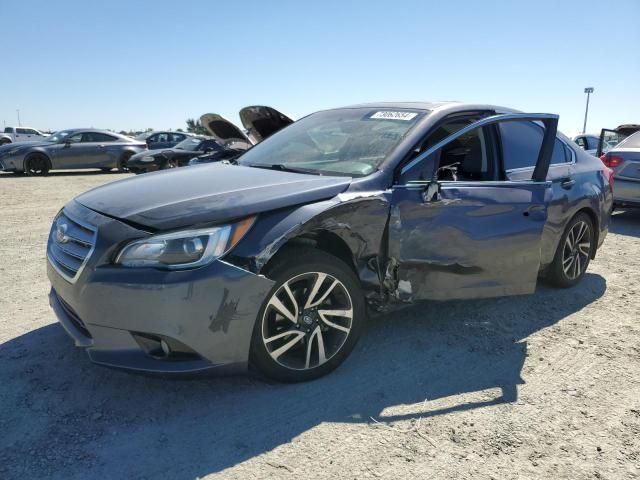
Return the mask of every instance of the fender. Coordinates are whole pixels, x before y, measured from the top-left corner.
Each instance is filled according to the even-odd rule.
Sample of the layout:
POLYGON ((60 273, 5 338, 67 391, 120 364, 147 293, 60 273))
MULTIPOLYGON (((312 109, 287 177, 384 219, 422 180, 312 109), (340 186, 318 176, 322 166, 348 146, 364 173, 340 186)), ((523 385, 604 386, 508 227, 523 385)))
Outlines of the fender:
POLYGON ((379 309, 386 299, 383 284, 388 222, 390 211, 390 192, 357 192, 340 194, 328 200, 261 214, 251 230, 224 260, 257 274, 263 274, 269 261, 286 246, 305 244, 316 246, 320 243, 323 249, 333 252, 339 252, 346 246, 351 265, 360 280, 367 300, 374 308, 379 309))

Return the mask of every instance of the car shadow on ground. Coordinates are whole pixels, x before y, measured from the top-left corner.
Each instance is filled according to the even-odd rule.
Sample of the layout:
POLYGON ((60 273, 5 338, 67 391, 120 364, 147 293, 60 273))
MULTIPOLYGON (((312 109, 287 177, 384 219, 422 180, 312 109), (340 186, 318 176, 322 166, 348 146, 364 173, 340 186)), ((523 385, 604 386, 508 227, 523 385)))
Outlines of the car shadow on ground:
POLYGON ((627 209, 617 210, 612 214, 610 226, 610 232, 612 233, 629 236, 640 237, 640 208, 633 209, 627 209))
POLYGON ((578 287, 561 291, 540 286, 535 295, 464 302, 428 303, 371 320, 361 341, 345 364, 328 376, 310 383, 289 385, 268 382, 254 376, 173 380, 134 375, 90 365, 85 353, 73 347, 59 325, 53 324, 30 332, 0 345, 0 427, 0 464, 5 464, 4 478, 53 476, 63 478, 162 478, 187 479, 218 472, 269 451, 323 423, 367 423, 414 419, 516 401, 527 350, 527 337, 556 323, 600 298, 607 288, 604 277, 588 273, 578 287), (490 390, 494 395, 466 395, 490 390))

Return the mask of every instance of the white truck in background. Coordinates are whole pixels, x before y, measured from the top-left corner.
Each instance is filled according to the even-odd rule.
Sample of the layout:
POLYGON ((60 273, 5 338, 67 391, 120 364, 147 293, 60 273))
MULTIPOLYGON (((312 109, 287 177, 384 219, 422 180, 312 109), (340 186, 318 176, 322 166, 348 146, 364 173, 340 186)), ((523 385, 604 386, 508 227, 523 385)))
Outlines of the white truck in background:
POLYGON ((0 133, 0 145, 5 145, 5 144, 29 141, 39 141, 49 136, 35 129, 26 127, 5 127, 3 133, 0 133))

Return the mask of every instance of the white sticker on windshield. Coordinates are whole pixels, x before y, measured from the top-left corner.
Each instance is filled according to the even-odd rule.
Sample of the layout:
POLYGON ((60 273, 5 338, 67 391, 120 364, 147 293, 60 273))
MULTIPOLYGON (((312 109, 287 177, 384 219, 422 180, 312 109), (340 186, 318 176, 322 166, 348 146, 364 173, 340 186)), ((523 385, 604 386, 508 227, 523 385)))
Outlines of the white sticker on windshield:
POLYGON ((415 112, 391 111, 379 111, 370 116, 371 119, 387 119, 396 120, 409 121, 416 117, 419 113, 415 112))

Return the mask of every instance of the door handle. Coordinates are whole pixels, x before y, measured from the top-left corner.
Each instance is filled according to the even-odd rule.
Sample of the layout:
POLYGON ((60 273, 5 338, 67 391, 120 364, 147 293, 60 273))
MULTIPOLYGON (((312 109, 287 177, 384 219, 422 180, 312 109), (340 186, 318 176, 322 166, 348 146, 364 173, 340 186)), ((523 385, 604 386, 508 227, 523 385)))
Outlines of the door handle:
POLYGON ((566 178, 561 181, 561 187, 568 190, 572 188, 576 182, 575 181, 575 180, 570 178, 566 178))

